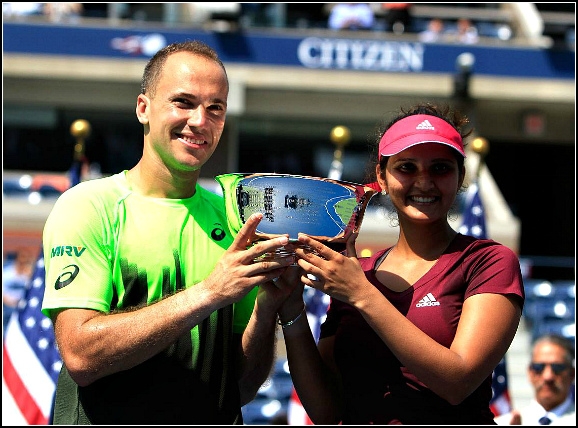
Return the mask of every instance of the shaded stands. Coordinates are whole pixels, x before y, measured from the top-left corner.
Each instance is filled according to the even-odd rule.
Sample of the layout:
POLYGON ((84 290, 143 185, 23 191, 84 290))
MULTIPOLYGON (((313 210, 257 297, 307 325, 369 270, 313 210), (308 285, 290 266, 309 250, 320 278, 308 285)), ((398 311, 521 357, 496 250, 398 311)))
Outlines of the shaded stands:
POLYGON ((535 4, 544 22, 544 27, 543 34, 549 37, 553 40, 553 47, 560 48, 569 47, 575 49, 575 11, 576 5, 573 1, 572 3, 537 3, 535 4))
MULTIPOLYGON (((574 48, 575 40, 575 3, 533 3, 537 16, 532 16, 532 10, 524 10, 513 3, 473 3, 467 4, 459 3, 455 4, 445 3, 417 3, 412 5, 411 12, 412 17, 409 32, 417 33, 425 31, 431 19, 438 18, 442 20, 446 31, 455 31, 459 18, 466 18, 474 24, 481 38, 504 40, 531 38, 532 34, 525 34, 529 25, 535 31, 540 28, 538 39, 542 36, 552 41, 552 47, 567 47, 574 48), (522 22, 528 19, 532 22, 522 22), (532 18, 539 18, 534 22, 532 18)), ((383 11, 376 9, 377 23, 382 17, 383 11)))
POLYGON ((416 33, 426 30, 429 23, 432 18, 438 18, 442 20, 446 31, 455 31, 457 27, 457 23, 460 18, 466 18, 472 22, 476 27, 480 37, 496 38, 503 40, 507 40, 514 37, 514 18, 511 12, 502 8, 500 3, 473 3, 468 6, 453 5, 445 3, 430 3, 428 4, 420 3, 413 5, 411 10, 412 16, 410 31, 416 33))
MULTIPOLYGON (((140 25, 150 22, 163 22, 170 26, 187 25, 223 32, 242 30, 251 28, 326 29, 330 11, 336 3, 211 3, 193 2, 189 3, 83 3, 83 18, 108 18, 115 26, 123 20, 138 21, 140 25)), ((403 33, 396 36, 403 38, 407 35, 417 34, 425 30, 432 19, 437 18, 443 20, 446 31, 455 32, 459 18, 465 18, 474 23, 481 43, 498 43, 509 42, 537 44, 541 46, 564 47, 574 48, 575 32, 575 3, 511 3, 411 3, 410 20, 403 33)), ((369 3, 375 11, 375 24, 370 31, 388 33, 387 12, 382 3, 369 3)))
POLYGON ((526 295, 526 300, 523 312, 524 321, 531 334, 531 339, 532 343, 540 336, 547 333, 552 333, 559 334, 573 341, 575 340, 575 280, 555 280, 551 281, 539 279, 524 279, 524 287, 526 295))
POLYGON ((242 408, 243 417, 245 425, 258 425, 287 424, 287 414, 289 402, 293 388, 292 380, 289 371, 288 363, 286 358, 277 358, 273 371, 269 379, 262 385, 257 394, 256 398, 242 408))
MULTIPOLYGON (((410 16, 404 33, 419 33, 427 29, 428 25, 432 18, 441 18, 447 31, 456 31, 457 21, 461 18, 466 18, 476 25, 479 36, 507 40, 513 37, 512 22, 514 18, 511 12, 502 8, 500 3, 473 3, 465 6, 458 4, 454 5, 446 3, 412 3, 409 9, 410 16)), ((370 3, 375 13, 375 20, 373 31, 393 31, 387 21, 388 8, 382 7, 382 3, 370 3)), ((334 3, 325 3, 323 12, 327 18, 334 3)))
MULTIPOLYGON (((259 390, 255 399, 242 408, 245 425, 267 425, 288 424, 288 412, 292 394, 295 394, 286 356, 282 330, 278 330, 277 357, 275 365, 269 378, 259 390)), ((313 330, 315 338, 319 336, 318 328, 325 318, 325 312, 330 300, 328 296, 308 286, 304 286, 303 298, 307 309, 307 315, 310 326, 313 330)))

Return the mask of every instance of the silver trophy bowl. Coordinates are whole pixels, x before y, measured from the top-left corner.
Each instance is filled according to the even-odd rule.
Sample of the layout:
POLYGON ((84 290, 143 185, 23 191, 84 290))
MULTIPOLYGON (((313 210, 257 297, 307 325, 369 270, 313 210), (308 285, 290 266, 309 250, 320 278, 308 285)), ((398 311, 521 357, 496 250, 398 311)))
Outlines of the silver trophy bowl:
POLYGON ((249 216, 258 212, 263 213, 263 218, 256 231, 257 238, 268 239, 276 236, 287 235, 290 241, 289 245, 261 258, 284 257, 292 254, 295 247, 302 245, 297 242, 298 233, 304 233, 338 251, 345 250, 345 236, 348 230, 358 231, 363 219, 363 215, 369 201, 376 191, 369 187, 363 185, 340 180, 298 175, 267 173, 232 173, 216 176, 216 180, 222 187, 229 226, 233 232, 238 232, 249 216))

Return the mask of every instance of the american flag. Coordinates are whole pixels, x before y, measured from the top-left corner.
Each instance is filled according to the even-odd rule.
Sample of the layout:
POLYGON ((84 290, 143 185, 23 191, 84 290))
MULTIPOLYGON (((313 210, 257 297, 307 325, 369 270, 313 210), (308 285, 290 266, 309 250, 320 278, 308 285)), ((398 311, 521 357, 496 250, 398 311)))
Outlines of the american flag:
POLYGON ((459 232, 464 235, 468 235, 483 239, 487 238, 485 217, 484 210, 477 183, 473 183, 469 185, 468 190, 465 196, 465 201, 464 210, 462 216, 462 224, 459 229, 459 232))
POLYGON ((320 327, 325 318, 330 299, 328 295, 314 288, 306 286, 304 290, 304 300, 306 304, 306 311, 309 323, 312 330, 315 341, 319 341, 320 331, 320 327))
MULTIPOLYGON (((62 362, 56 343, 51 320, 41 312, 45 286, 45 273, 43 252, 41 248, 34 272, 29 282, 24 296, 8 323, 3 341, 2 416, 2 425, 44 425, 51 424, 55 389, 62 362)), ((70 188, 80 182, 82 169, 85 159, 75 159, 69 173, 70 188)))
POLYGON ((2 417, 3 425, 45 425, 50 423, 55 386, 62 363, 55 341, 52 321, 41 313, 41 308, 44 291, 44 259, 41 251, 34 273, 28 284, 24 297, 8 323, 3 343, 3 352, 2 417))
MULTIPOLYGON (((477 183, 472 183, 469 187, 466 196, 462 224, 459 230, 460 233, 473 236, 477 238, 487 238, 484 210, 477 183)), ((512 410, 511 400, 508 388, 508 381, 506 359, 505 356, 494 370, 492 377, 492 397, 490 401, 490 410, 497 416, 506 413, 512 410)))

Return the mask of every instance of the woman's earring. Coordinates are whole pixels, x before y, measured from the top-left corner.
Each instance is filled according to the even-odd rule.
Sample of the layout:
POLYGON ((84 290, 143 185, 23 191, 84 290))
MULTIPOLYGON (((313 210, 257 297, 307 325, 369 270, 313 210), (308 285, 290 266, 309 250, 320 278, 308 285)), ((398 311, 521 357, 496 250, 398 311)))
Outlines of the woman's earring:
POLYGON ((381 191, 382 196, 387 196, 388 193, 385 189, 381 191))

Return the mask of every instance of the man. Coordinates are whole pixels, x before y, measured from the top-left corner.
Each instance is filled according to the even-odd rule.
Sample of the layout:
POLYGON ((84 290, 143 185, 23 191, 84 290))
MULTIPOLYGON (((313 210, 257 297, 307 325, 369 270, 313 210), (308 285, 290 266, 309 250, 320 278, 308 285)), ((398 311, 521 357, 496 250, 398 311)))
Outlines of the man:
POLYGON ((532 352, 532 359, 527 371, 529 380, 535 391, 534 401, 527 407, 504 414, 495 418, 495 422, 500 425, 569 425, 576 426, 575 401, 572 393, 574 386, 575 373, 574 362, 574 349, 573 344, 563 337, 556 335, 544 335, 535 341, 532 352))
POLYGON ((337 3, 331 9, 328 20, 328 28, 335 30, 371 30, 375 20, 375 15, 373 10, 368 3, 337 3))
POLYGON ((254 232, 263 215, 253 214, 235 237, 228 227, 222 198, 197 185, 201 169, 216 149, 224 128, 229 87, 226 71, 215 51, 196 40, 167 46, 154 55, 145 67, 135 113, 144 130, 143 155, 135 167, 112 176, 80 183, 60 196, 46 223, 43 236, 46 273, 46 288, 42 311, 52 319, 63 364, 55 396, 54 424, 242 424, 241 406, 250 401, 269 374, 274 358, 277 307, 286 296, 273 282, 292 262, 292 258, 255 263, 258 256, 278 249, 288 242, 286 236, 253 243, 254 232))
POLYGON ((27 283, 30 279, 34 269, 35 256, 29 248, 23 247, 17 249, 15 260, 4 264, 3 271, 3 325, 4 333, 6 332, 6 328, 12 314, 16 309, 25 292, 27 283))

